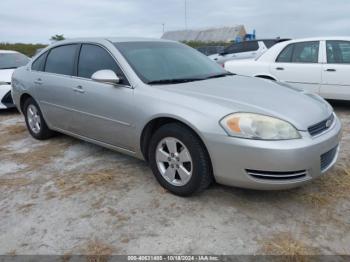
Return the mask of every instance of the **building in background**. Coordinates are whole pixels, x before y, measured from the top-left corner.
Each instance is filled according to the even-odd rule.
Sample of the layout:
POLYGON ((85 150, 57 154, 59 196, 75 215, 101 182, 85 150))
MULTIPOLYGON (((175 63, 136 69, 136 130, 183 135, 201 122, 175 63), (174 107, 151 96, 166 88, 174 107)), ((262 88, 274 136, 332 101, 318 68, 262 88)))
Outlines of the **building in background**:
POLYGON ((234 41, 238 38, 244 39, 246 35, 246 31, 244 25, 239 25, 235 26, 227 27, 213 28, 193 30, 183 30, 171 31, 165 32, 161 38, 171 40, 185 42, 193 41, 204 42, 230 42, 234 41))

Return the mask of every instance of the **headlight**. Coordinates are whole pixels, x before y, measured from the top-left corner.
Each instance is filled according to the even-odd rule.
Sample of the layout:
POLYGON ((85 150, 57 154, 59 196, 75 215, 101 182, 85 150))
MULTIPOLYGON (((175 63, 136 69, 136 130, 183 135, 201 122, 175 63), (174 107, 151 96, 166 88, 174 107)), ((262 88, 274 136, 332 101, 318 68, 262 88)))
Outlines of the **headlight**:
POLYGON ((234 113, 223 118, 220 122, 221 125, 230 136, 252 139, 269 140, 282 140, 297 139, 301 137, 298 131, 289 123, 285 121, 275 118, 267 116, 257 114, 249 113, 234 113))

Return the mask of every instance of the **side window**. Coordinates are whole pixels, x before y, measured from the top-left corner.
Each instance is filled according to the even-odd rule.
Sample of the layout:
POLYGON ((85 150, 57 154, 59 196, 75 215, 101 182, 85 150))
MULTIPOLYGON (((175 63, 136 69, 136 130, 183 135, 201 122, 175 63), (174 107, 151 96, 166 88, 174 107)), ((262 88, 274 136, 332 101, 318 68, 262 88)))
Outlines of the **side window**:
POLYGON ((116 62, 110 54, 103 48, 96 45, 90 44, 83 44, 80 53, 79 57, 78 70, 78 76, 81 77, 90 79, 92 75, 97 71, 107 69, 114 71, 121 79, 123 84, 128 84, 126 79, 116 62))
POLYGON ((45 72, 49 72, 58 74, 67 75, 73 75, 74 73, 74 64, 77 48, 77 44, 72 44, 74 45, 67 45, 56 47, 50 50, 48 55, 47 58, 45 68, 45 72))
POLYGON ((243 44, 243 50, 240 52, 246 52, 255 51, 259 49, 259 45, 257 41, 249 41, 241 43, 243 44))
POLYGON ((350 42, 348 41, 326 41, 327 55, 327 63, 340 64, 350 64, 350 42))
POLYGON ((45 53, 38 57, 32 64, 31 69, 35 71, 43 71, 44 69, 45 61, 47 54, 47 52, 45 52, 45 53))
POLYGON ((293 63, 318 63, 319 49, 319 42, 317 41, 312 41, 314 42, 310 42, 296 43, 294 46, 292 60, 293 63))
POLYGON ((276 60, 276 62, 284 63, 288 63, 291 62, 292 58, 294 44, 289 44, 291 45, 286 46, 281 52, 278 56, 276 60))

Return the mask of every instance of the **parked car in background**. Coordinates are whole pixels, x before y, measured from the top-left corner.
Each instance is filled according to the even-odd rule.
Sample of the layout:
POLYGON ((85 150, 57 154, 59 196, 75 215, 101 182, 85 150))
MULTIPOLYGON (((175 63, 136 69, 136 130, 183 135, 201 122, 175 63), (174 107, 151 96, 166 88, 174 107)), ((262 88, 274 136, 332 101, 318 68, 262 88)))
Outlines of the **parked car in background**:
POLYGON ((313 38, 294 40, 277 44, 257 59, 249 61, 230 61, 225 64, 225 69, 231 72, 242 75, 260 77, 288 83, 296 87, 318 94, 323 97, 329 99, 350 100, 350 37, 325 37, 323 38, 313 38))
POLYGON ((198 51, 208 56, 214 54, 220 53, 224 51, 225 47, 226 46, 204 46, 196 48, 198 51))
POLYGON ((271 39, 251 40, 232 44, 227 47, 221 52, 209 56, 209 58, 213 60, 222 65, 226 62, 231 60, 248 59, 253 59, 259 56, 265 52, 274 45, 280 42, 286 41, 290 39, 281 39, 271 39))
POLYGON ((2 109, 14 107, 11 94, 11 77, 14 70, 19 67, 25 65, 29 62, 29 58, 26 56, 16 51, 0 50, 0 109, 2 109))
POLYGON ((116 38, 98 39, 92 38, 60 41, 44 50, 27 65, 16 70, 13 75, 13 95, 16 106, 24 115, 29 132, 35 139, 48 139, 56 130, 148 161, 155 176, 161 185, 175 194, 185 196, 205 189, 214 181, 228 185, 259 189, 281 189, 299 186, 319 177, 333 166, 337 158, 342 125, 330 105, 321 98, 301 92, 275 82, 233 75, 200 53, 182 43, 155 39, 116 38))

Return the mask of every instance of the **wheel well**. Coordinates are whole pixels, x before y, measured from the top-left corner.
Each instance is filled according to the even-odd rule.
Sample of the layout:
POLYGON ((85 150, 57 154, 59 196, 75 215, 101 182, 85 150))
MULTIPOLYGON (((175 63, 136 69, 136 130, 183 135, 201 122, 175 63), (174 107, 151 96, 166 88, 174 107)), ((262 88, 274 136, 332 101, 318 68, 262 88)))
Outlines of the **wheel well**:
POLYGON ((28 98, 32 98, 30 95, 25 93, 26 94, 22 94, 20 98, 20 108, 23 114, 24 111, 23 108, 25 102, 28 98))
POLYGON ((208 155, 210 162, 211 170, 212 166, 210 156, 208 151, 203 141, 197 133, 191 127, 184 123, 176 119, 167 117, 160 117, 162 118, 158 118, 154 119, 147 124, 144 128, 141 135, 141 140, 140 142, 141 150, 145 160, 148 161, 148 152, 147 152, 150 141, 153 135, 160 127, 170 123, 178 123, 190 129, 197 137, 202 144, 208 155))
POLYGON ((265 75, 256 75, 258 76, 254 76, 258 78, 268 79, 269 80, 275 81, 277 80, 273 78, 273 77, 265 75))

